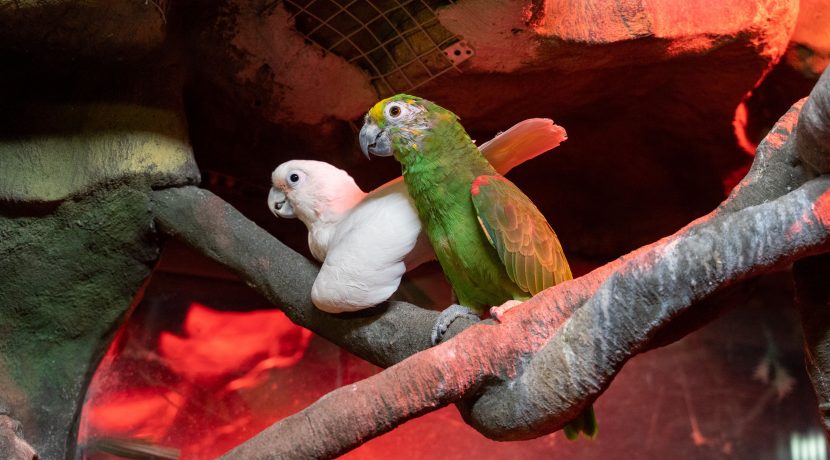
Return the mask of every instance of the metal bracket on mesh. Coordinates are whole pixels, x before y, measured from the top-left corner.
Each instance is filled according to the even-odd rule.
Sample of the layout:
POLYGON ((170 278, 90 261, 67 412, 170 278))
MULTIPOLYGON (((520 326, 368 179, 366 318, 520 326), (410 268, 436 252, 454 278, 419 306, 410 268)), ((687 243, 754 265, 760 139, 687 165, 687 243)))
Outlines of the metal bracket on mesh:
POLYGON ((367 71, 380 98, 402 92, 409 92, 452 70, 461 73, 457 65, 475 54, 472 49, 443 27, 437 19, 436 7, 451 4, 450 0, 284 0, 284 5, 290 13, 297 31, 310 41, 327 51, 336 54, 367 71))
POLYGON ((473 56, 475 54, 473 49, 464 41, 460 41, 450 45, 443 50, 448 59, 455 65, 457 65, 473 56))

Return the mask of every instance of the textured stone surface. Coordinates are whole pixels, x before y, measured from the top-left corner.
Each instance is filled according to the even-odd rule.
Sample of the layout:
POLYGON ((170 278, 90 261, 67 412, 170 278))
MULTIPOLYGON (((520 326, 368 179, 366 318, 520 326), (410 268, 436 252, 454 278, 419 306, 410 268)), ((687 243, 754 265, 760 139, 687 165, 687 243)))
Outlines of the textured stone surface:
POLYGON ((270 12, 256 11, 251 5, 241 1, 237 27, 223 32, 237 31, 230 42, 244 57, 244 67, 234 76, 240 86, 255 86, 265 115, 269 120, 279 123, 293 123, 316 124, 330 117, 349 120, 360 116, 367 105, 375 98, 375 94, 361 70, 335 54, 325 53, 308 45, 290 27, 292 21, 281 3, 276 4, 270 12))
POLYGON ((236 0, 204 7, 200 4, 198 14, 187 32, 187 41, 198 57, 211 65, 196 69, 202 84, 217 85, 224 94, 233 96, 235 103, 251 108, 271 123, 316 125, 328 119, 350 120, 359 117, 376 96, 363 72, 340 57, 310 45, 292 27, 293 23, 280 1, 269 4, 255 0, 236 0))
POLYGON ((10 460, 34 460, 38 458, 34 450, 22 437, 22 428, 19 422, 7 415, 4 415, 0 409, 0 454, 3 454, 5 459, 10 460))
POLYGON ((792 40, 787 55, 787 62, 805 75, 814 78, 818 77, 830 62, 830 16, 830 0, 801 0, 797 24, 792 36, 792 40))
POLYGON ((17 114, 15 122, 21 131, 34 133, 10 139, 0 139, 0 201, 15 202, 54 202, 89 192, 102 184, 115 181, 142 180, 154 187, 172 186, 199 182, 199 173, 193 158, 184 123, 180 115, 169 109, 115 104, 46 105, 26 108, 25 112, 17 114))
POLYGON ((0 366, 4 370, 0 398, 17 395, 8 403, 23 425, 26 437, 44 458, 62 458, 73 450, 74 429, 86 383, 111 337, 127 310, 158 254, 157 241, 153 239, 147 189, 112 185, 108 187, 100 186, 89 196, 66 201, 46 213, 6 215, 0 216, 0 270, 4 273, 0 286, 0 366))
POLYGON ((74 457, 76 421, 88 379, 157 257, 159 242, 154 238, 148 196, 152 188, 190 184, 200 181, 181 108, 181 70, 170 62, 170 53, 149 56, 140 68, 105 61, 47 69, 32 61, 1 74, 0 94, 6 103, 0 113, 0 268, 4 275, 0 283, 0 400, 8 404, 23 427, 25 437, 44 459, 74 457))
POLYGON ((80 59, 121 59, 142 54, 160 45, 165 37, 167 0, 137 1, 127 0, 85 1, 63 0, 1 0, 0 5, 0 52, 19 57, 25 56, 38 61, 56 60, 65 62, 80 59))

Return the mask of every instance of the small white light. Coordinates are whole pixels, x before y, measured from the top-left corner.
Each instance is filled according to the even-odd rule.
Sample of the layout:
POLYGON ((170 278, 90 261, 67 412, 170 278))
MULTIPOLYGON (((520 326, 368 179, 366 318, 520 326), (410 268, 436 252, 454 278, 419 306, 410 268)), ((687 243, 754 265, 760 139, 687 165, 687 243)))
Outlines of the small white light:
POLYGON ((827 460, 827 446, 823 432, 814 431, 806 434, 794 433, 790 434, 790 460, 827 460))

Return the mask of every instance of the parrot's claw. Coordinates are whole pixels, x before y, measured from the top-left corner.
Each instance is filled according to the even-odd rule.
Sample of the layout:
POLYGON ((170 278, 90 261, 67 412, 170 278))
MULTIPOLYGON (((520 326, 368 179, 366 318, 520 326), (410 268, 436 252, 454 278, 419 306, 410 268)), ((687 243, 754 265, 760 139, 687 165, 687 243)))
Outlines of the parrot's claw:
POLYGON ((473 319, 475 321, 479 321, 480 317, 467 307, 457 304, 453 304, 441 312, 432 328, 431 335, 431 342, 433 346, 436 345, 442 341, 444 335, 454 321, 461 317, 465 317, 473 319))
POLYGON ((522 303, 522 301, 514 300, 508 300, 501 305, 497 307, 491 307, 489 313, 490 313, 490 317, 494 319, 499 322, 502 322, 504 317, 505 313, 512 308, 522 303))

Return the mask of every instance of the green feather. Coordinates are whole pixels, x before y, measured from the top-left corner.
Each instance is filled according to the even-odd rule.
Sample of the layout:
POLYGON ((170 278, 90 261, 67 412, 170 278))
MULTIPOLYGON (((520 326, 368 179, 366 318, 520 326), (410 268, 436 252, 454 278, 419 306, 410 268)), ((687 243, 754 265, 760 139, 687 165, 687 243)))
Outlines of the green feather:
POLYGON ((471 194, 481 227, 496 250, 510 277, 523 291, 533 295, 549 287, 572 278, 571 272, 558 239, 544 217, 527 196, 508 180, 500 176, 479 176, 472 183, 471 194))
MULTIPOLYGON (((383 102, 400 101, 419 105, 416 115, 403 126, 387 127, 395 158, 401 163, 405 182, 439 261, 461 304, 480 312, 491 306, 498 306, 508 300, 523 300, 546 288, 571 278, 571 273, 557 237, 541 213, 524 193, 496 172, 476 147, 453 113, 428 101, 408 95, 399 95, 377 104, 369 114, 374 117, 383 112, 383 102)), ((597 430, 593 409, 589 408, 563 428, 567 437, 573 440, 581 431, 593 438, 597 430)))

